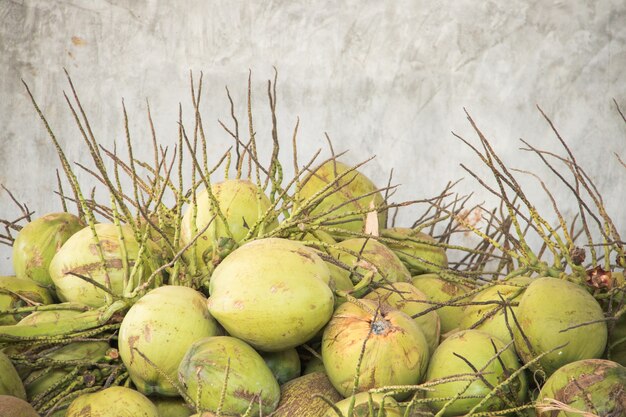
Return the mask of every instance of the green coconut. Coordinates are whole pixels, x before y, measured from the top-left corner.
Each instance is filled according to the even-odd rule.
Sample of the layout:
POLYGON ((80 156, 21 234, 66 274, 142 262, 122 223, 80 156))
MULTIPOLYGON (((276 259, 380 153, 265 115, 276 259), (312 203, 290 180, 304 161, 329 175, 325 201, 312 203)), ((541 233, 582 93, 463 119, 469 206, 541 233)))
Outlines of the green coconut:
POLYGON ((22 399, 14 396, 6 395, 0 395, 0 416, 5 417, 39 417, 39 415, 29 403, 22 399))
MULTIPOLYGON (((505 346, 503 342, 489 334, 478 330, 463 330, 451 335, 440 344, 435 351, 430 361, 425 380, 428 383, 462 374, 468 375, 467 378, 448 382, 431 385, 432 390, 426 391, 425 397, 433 401, 429 403, 434 412, 440 412, 448 400, 436 400, 440 398, 450 399, 458 395, 464 397, 456 399, 446 407, 442 415, 448 417, 463 415, 474 409, 489 394, 493 387, 498 385, 504 381, 520 367, 516 356, 510 348, 502 351, 505 346), (478 369, 482 374, 484 379, 469 374, 474 374, 478 369), (496 360, 494 357, 499 350, 501 352, 496 360)), ((527 381, 525 375, 521 373, 502 390, 513 398, 508 398, 513 402, 523 402, 525 398, 527 389, 527 381)), ((477 408, 474 412, 493 411, 498 411, 509 407, 499 395, 494 395, 477 408)))
MULTIPOLYGON (((446 280, 435 274, 424 274, 413 277, 412 284, 417 288, 424 293, 429 301, 440 303, 445 303, 462 296, 470 291, 470 287, 453 281, 446 280)), ((441 321, 441 333, 444 334, 459 328, 462 319, 464 315, 463 306, 446 306, 436 309, 441 321)), ((467 302, 469 299, 462 299, 456 302, 467 302)))
MULTIPOLYGON (((36 281, 26 278, 19 278, 12 276, 0 276, 0 312, 8 310, 42 304, 49 304, 53 303, 52 297, 47 289, 39 285, 36 281)), ((13 314, 0 314, 0 325, 10 325, 16 323, 29 313, 15 313, 13 314)))
POLYGON ((119 386, 113 386, 97 392, 79 396, 68 406, 66 417, 159 417, 156 406, 146 397, 137 391, 127 388, 119 386))
POLYGON ((36 326, 40 327, 60 324, 61 322, 73 319, 79 316, 86 311, 89 307, 76 303, 61 303, 56 305, 60 308, 53 310, 48 310, 36 311, 25 317, 16 324, 16 326, 36 326), (67 305, 67 309, 63 307, 67 305))
POLYGON ((193 412, 189 406, 185 402, 181 397, 157 397, 153 398, 150 398, 153 403, 156 407, 158 412, 159 417, 187 417, 192 416, 193 412))
POLYGON ((220 335, 221 331, 217 323, 211 316, 207 308, 206 299, 201 293, 191 288, 180 286, 163 286, 150 291, 133 305, 124 317, 119 332, 119 352, 133 382, 139 391, 147 395, 156 394, 171 396, 180 395, 170 381, 175 381, 180 363, 190 346, 196 341, 206 337, 220 335))
POLYGON ((317 417, 321 417, 325 415, 325 411, 330 407, 320 395, 333 402, 338 402, 343 398, 334 388, 324 372, 314 372, 294 379, 281 386, 281 397, 276 411, 269 416, 274 417, 291 417, 296 416, 317 417))
MULTIPOLYGON (((626 313, 623 313, 616 321, 609 335, 607 350, 608 359, 616 362, 626 367, 626 313)), ((614 286, 618 292, 616 294, 613 301, 618 307, 623 300, 624 294, 626 294, 626 284, 623 272, 613 272, 612 274, 614 282, 614 286)), ((613 311, 615 311, 615 307, 614 305, 613 311)))
POLYGON ((109 343, 102 341, 85 341, 83 342, 73 342, 45 354, 44 357, 50 360, 56 361, 57 365, 52 365, 51 369, 39 369, 31 372, 27 379, 26 388, 27 398, 32 401, 35 397, 41 394, 54 385, 58 383, 72 371, 74 370, 75 366, 74 364, 63 366, 61 362, 74 361, 88 361, 93 364, 109 360, 108 354, 111 350, 109 343))
POLYGON ((281 385, 299 376, 301 372, 301 365, 299 355, 295 348, 291 348, 283 351, 273 352, 259 352, 274 375, 279 385, 281 385))
MULTIPOLYGON (((126 291, 134 289, 140 282, 148 279, 152 272, 157 266, 157 259, 145 255, 139 259, 140 244, 136 241, 132 228, 126 225, 119 227, 114 224, 106 223, 101 223, 94 226, 98 239, 97 243, 90 227, 86 227, 69 238, 53 258, 50 264, 50 275, 56 288, 57 296, 63 301, 73 301, 96 307, 106 304, 106 292, 81 278, 71 274, 76 274, 87 277, 104 286, 110 285, 111 291, 116 295, 121 295, 126 291), (105 263, 105 270, 100 254, 101 250, 105 263), (135 273, 130 276, 134 269, 135 273)), ((147 252, 155 254, 160 251, 153 242, 146 240, 147 252)))
POLYGON ((437 241, 430 235, 408 228, 396 227, 382 230, 381 236, 388 239, 384 243, 398 256, 408 269, 412 275, 418 275, 428 273, 436 273, 448 267, 448 261, 445 248, 436 245, 437 241))
POLYGON ((401 311, 409 316, 413 317, 414 321, 419 325, 424 335, 429 346, 429 351, 431 355, 439 343, 440 335, 440 319, 437 313, 433 310, 423 314, 424 311, 432 307, 432 305, 424 302, 427 298, 423 293, 410 283, 402 282, 398 282, 378 288, 364 298, 369 299, 378 300, 392 307, 401 311))
POLYGON ((353 402, 352 417, 402 417, 403 415, 400 407, 394 398, 381 394, 371 394, 364 392, 355 395, 354 398, 349 397, 334 404, 339 410, 341 415, 331 408, 327 410, 323 417, 348 417, 348 413, 350 408, 350 404, 353 402))
POLYGON ((476 304, 468 305, 464 307, 464 314, 460 322, 460 329, 467 329, 474 328, 488 333, 507 343, 513 340, 512 330, 516 327, 514 319, 517 315, 518 310, 517 306, 509 306, 505 309, 502 305, 496 304, 487 304, 490 302, 517 302, 522 295, 527 285, 533 280, 528 277, 517 277, 506 281, 499 282, 493 286, 489 286, 484 290, 474 296, 471 301, 476 304))
POLYGON ((15 273, 18 278, 28 278, 48 287, 52 287, 53 283, 49 274, 49 267, 51 260, 69 238, 84 227, 84 223, 77 217, 69 213, 53 213, 38 218, 25 225, 20 231, 13 245, 12 256, 15 273))
POLYGON ((26 400, 26 392, 19 375, 10 359, 8 358, 6 354, 0 351, 0 395, 7 395, 17 397, 23 400, 26 400))
POLYGON ((537 416, 542 417, 580 417, 583 413, 587 413, 599 416, 626 416, 626 368, 613 361, 594 359, 589 359, 569 363, 556 370, 546 381, 540 391, 536 404, 537 416), (555 410, 550 407, 556 404, 549 399, 557 401, 569 409, 555 410))
POLYGON ((196 405, 200 410, 213 412, 217 411, 222 393, 225 386, 225 395, 221 410, 224 415, 242 415, 252 403, 252 416, 259 415, 260 409, 265 416, 276 409, 280 396, 280 388, 272 372, 263 359, 254 349, 244 342, 236 338, 228 336, 216 336, 202 339, 192 344, 179 366, 178 377, 188 395, 198 401, 196 405), (227 369, 229 374, 225 385, 225 381, 227 369))
POLYGON ((621 364, 622 366, 626 366, 626 314, 622 314, 615 324, 610 336, 610 339, 608 343, 608 356, 611 360, 621 364))
POLYGON ((304 369, 303 374, 304 375, 316 372, 321 372, 326 373, 323 362, 321 358, 317 356, 313 356, 307 363, 304 369))
POLYGON ((355 272, 363 276, 373 273, 372 280, 373 284, 386 284, 398 282, 410 282, 411 278, 410 273, 393 251, 380 242, 373 238, 354 238, 345 240, 338 244, 331 252, 338 261, 348 266, 352 270, 340 269, 342 274, 346 276, 351 280, 357 282, 361 279, 355 272))
POLYGON ((315 217, 315 223, 323 223, 352 232, 363 232, 367 212, 371 211, 371 203, 378 211, 379 224, 384 227, 387 217, 387 210, 383 208, 384 198, 375 185, 364 175, 356 170, 349 171, 352 167, 335 160, 331 160, 314 169, 302 182, 302 186, 298 194, 301 205, 308 202, 307 207, 311 207, 310 216, 315 217), (327 191, 322 191, 328 186, 327 191))
POLYGON ((351 302, 344 303, 337 309, 325 330, 322 342, 322 357, 327 374, 333 385, 342 395, 349 396, 353 390, 357 368, 362 351, 364 351, 360 367, 357 391, 360 392, 391 385, 414 385, 420 382, 428 365, 429 355, 429 347, 421 328, 411 317, 400 311, 372 300, 359 300, 359 305, 351 302))
POLYGON ((208 307, 210 312, 230 334, 243 340, 262 351, 279 351, 295 347, 311 339, 328 321, 332 315, 334 301, 333 294, 328 285, 329 279, 328 268, 315 251, 299 242, 275 238, 249 242, 231 253, 215 270, 210 280, 208 307))
MULTIPOLYGON (((271 206, 269 199, 256 185, 247 180, 231 179, 211 185, 211 193, 214 197, 218 207, 211 200, 209 193, 206 189, 196 194, 196 205, 191 204, 186 210, 182 219, 180 244, 182 248, 190 243, 194 237, 206 227, 205 231, 198 237, 194 245, 186 251, 186 256, 191 265, 195 265, 197 273, 207 275, 235 243, 239 243, 243 240, 271 206)), ((270 216, 252 236, 256 236, 262 229, 266 232, 276 227, 277 223, 275 216, 270 216)))
POLYGON ((595 299, 585 288, 563 279, 544 277, 535 279, 527 288, 520 300, 517 312, 517 318, 520 328, 514 327, 515 348, 525 364, 540 354, 548 353, 538 361, 547 377, 562 366, 583 359, 601 358, 607 343, 607 327, 602 309, 595 299))

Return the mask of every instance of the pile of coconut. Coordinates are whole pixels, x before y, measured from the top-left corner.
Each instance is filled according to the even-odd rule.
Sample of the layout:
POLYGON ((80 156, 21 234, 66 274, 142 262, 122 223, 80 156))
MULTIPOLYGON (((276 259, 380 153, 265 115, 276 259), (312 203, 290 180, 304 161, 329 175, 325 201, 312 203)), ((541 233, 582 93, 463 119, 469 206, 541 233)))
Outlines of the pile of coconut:
POLYGON ((493 187, 480 179, 480 184, 501 198, 500 211, 476 207, 483 217, 479 225, 468 220, 467 198, 453 192, 454 183, 434 198, 392 203, 395 186, 377 186, 363 174, 365 162, 352 165, 330 147, 331 156, 319 162, 319 152, 302 165, 297 158, 297 124, 293 132, 293 177, 284 178, 276 120, 276 82, 269 82, 268 94, 272 124, 270 161, 262 163, 248 94, 248 135, 244 135, 233 111, 231 124, 220 122, 234 144, 211 166, 200 108, 201 79, 197 87, 192 80, 194 126, 187 130, 180 119, 178 143, 167 149, 154 142, 154 161, 147 162, 133 157, 131 136, 126 128, 127 160, 98 144, 71 80, 70 108, 94 167, 70 163, 31 93, 31 99, 58 152, 65 179, 57 178, 62 211, 37 217, 13 198, 21 212, 16 220, 4 220, 6 233, 0 240, 12 246, 14 276, 0 277, 0 416, 108 417, 119 416, 327 417, 456 416, 626 416, 626 285, 623 272, 626 262, 621 239, 594 186, 563 143, 576 186, 572 188, 581 203, 581 220, 550 225, 528 200, 511 170, 504 166, 472 119, 481 147, 469 145, 493 174, 493 187), (76 168, 89 172, 108 199, 100 198, 77 181, 76 168), (413 224, 395 226, 399 209, 422 213, 413 224), (461 246, 457 235, 475 235, 476 246, 461 246), (532 248, 530 234, 540 237, 542 248, 532 248))

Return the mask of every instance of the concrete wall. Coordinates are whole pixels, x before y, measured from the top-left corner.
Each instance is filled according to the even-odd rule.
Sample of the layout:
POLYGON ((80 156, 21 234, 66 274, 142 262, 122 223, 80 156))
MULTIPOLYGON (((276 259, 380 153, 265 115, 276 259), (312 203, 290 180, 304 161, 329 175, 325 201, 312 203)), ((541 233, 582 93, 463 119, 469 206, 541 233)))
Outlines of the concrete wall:
MULTIPOLYGON (((475 202, 485 201, 490 208, 498 203, 459 167, 462 163, 486 176, 477 158, 450 131, 477 142, 462 108, 468 109, 506 162, 514 167, 539 173, 556 196, 562 211, 569 217, 577 210, 576 201, 531 153, 519 151, 521 137, 541 148, 563 151, 535 106, 539 104, 553 120, 605 197, 607 208, 625 234, 626 214, 622 200, 626 185, 626 172, 612 153, 617 152, 625 159, 626 128, 612 102, 615 98, 626 111, 626 5, 622 0, 476 1, 276 1, 36 0, 0 0, 0 181, 39 215, 60 209, 53 172, 61 165, 19 79, 25 79, 47 117, 70 161, 89 162, 88 155, 62 95, 69 90, 62 68, 70 71, 98 139, 109 148, 115 140, 123 151, 122 97, 129 113, 136 154, 147 157, 151 151, 146 121, 145 98, 149 98, 160 142, 173 147, 176 139, 178 104, 190 115, 189 71, 204 71, 204 116, 214 158, 232 143, 216 122, 218 118, 228 121, 229 109, 223 86, 229 85, 243 123, 247 73, 251 69, 259 140, 270 144, 265 80, 274 76, 272 66, 279 68, 278 101, 279 133, 285 144, 281 155, 290 167, 290 137, 296 118, 300 117, 300 157, 302 161, 325 144, 324 131, 334 139, 337 150, 351 149, 345 160, 354 164, 372 155, 378 156, 362 170, 382 186, 393 167, 395 182, 402 184, 395 201, 429 197, 439 192, 446 182, 464 177, 458 192, 476 192, 475 202)), ((550 203, 536 181, 520 175, 538 208, 552 217, 550 203)), ((6 193, 0 190, 0 219, 17 215, 6 193)), ((0 251, 0 275, 12 271, 7 248, 0 251)), ((399 221, 406 223, 417 216, 418 209, 403 212, 399 221)), ((88 175, 77 170, 86 190, 91 183, 88 175)))

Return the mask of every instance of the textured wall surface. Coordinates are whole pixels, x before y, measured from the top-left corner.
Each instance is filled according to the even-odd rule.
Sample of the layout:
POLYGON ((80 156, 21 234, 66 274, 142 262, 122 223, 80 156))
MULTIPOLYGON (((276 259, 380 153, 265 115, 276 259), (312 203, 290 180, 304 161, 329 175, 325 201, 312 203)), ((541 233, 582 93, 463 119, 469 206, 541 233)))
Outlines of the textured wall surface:
MULTIPOLYGON (((604 195, 607 209, 626 234, 626 212, 622 200, 626 187, 626 172, 613 153, 617 152, 626 160, 626 128, 615 108, 613 98, 626 110, 626 5, 623 0, 408 1, 262 1, 52 0, 0 0, 0 182, 38 214, 60 210, 54 173, 60 165, 50 141, 27 96, 20 79, 26 80, 71 162, 90 161, 62 94, 69 89, 62 68, 70 71, 98 139, 109 148, 116 142, 125 151, 121 99, 126 101, 136 155, 148 157, 151 148, 146 121, 146 97, 150 102, 160 143, 172 147, 176 140, 178 105, 190 116, 189 71, 204 71, 204 118, 214 160, 230 142, 216 119, 229 120, 229 109, 223 86, 229 85, 243 124, 248 73, 251 69, 258 140, 270 144, 265 80, 273 77, 272 65, 279 69, 278 100, 278 130, 285 143, 281 154, 289 167, 291 133, 296 120, 300 116, 300 156, 303 161, 320 147, 326 151, 324 132, 329 133, 338 151, 351 149, 344 159, 354 164, 372 155, 378 156, 362 170, 382 186, 393 167, 395 182, 402 184, 394 200, 425 198, 437 194, 448 181, 465 177, 458 188, 461 193, 476 192, 475 201, 493 207, 497 203, 459 165, 463 164, 486 176, 477 157, 450 132, 455 132, 477 143, 463 109, 471 113, 508 165, 538 173, 553 192, 563 213, 570 216, 577 210, 575 198, 543 166, 536 156, 520 150, 520 137, 541 148, 564 152, 536 108, 537 103, 550 117, 604 195)), ((549 201, 535 180, 519 173, 538 208, 552 214, 549 201)), ((11 218, 18 213, 5 192, 0 190, 0 218, 11 218)), ((12 271, 6 247, 0 251, 0 275, 12 271)), ((417 215, 409 209, 401 214, 400 221, 408 222, 417 215)), ((93 184, 88 175, 78 169, 79 179, 86 185, 93 184)))

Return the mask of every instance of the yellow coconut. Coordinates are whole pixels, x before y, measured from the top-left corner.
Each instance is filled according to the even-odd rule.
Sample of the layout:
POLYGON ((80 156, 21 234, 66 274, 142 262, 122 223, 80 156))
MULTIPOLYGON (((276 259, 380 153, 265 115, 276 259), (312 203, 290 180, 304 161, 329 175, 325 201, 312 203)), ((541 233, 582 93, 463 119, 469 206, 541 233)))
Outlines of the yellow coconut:
POLYGON ((354 232, 359 232, 363 231, 365 219, 367 212, 371 211, 371 203, 378 209, 379 224, 383 226, 386 224, 387 210, 383 208, 384 200, 382 195, 372 181, 360 172, 356 170, 348 172, 351 168, 347 165, 338 161, 331 160, 314 169, 312 173, 303 180, 299 195, 301 204, 309 203, 311 216, 316 218, 315 222, 321 222, 339 228, 354 232), (327 191, 322 191, 327 187, 327 191))
POLYGON ((329 320, 333 311, 334 298, 329 286, 329 272, 325 262, 321 260, 314 250, 299 242, 275 238, 254 241, 244 245, 233 252, 214 270, 210 283, 209 311, 230 334, 247 342, 259 350, 268 351, 279 351, 298 346, 312 338, 329 320))
MULTIPOLYGON (((271 206, 269 199, 256 185, 247 180, 232 179, 212 184, 211 190, 214 200, 206 189, 196 194, 196 205, 191 204, 186 210, 182 219, 181 232, 181 247, 187 246, 197 234, 200 234, 192 247, 188 249, 185 255, 198 274, 209 274, 222 257, 233 245, 243 240, 271 206)), ((277 226, 276 218, 272 215, 251 234, 255 237, 261 230, 268 231, 277 226)))

